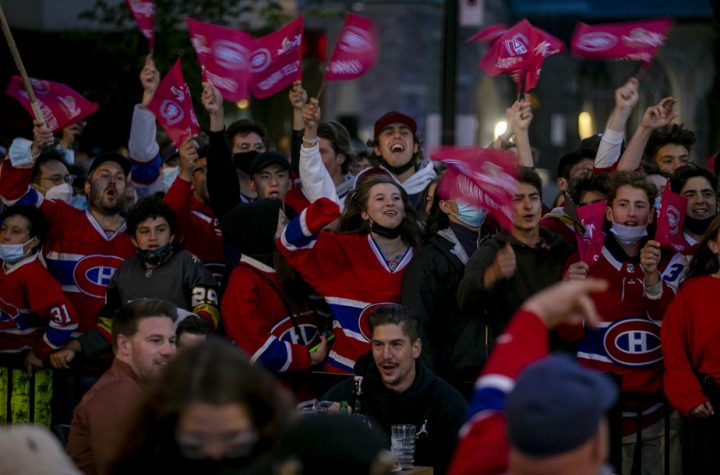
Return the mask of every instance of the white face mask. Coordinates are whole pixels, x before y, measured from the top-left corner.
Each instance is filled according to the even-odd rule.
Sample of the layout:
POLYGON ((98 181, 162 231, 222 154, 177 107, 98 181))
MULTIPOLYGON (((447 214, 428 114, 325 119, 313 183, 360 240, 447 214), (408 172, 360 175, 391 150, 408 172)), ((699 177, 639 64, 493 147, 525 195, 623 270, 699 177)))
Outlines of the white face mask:
POLYGON ((0 244, 0 258, 6 262, 11 264, 20 261, 25 255, 25 247, 35 238, 31 238, 30 240, 22 244, 0 244))
POLYGON ((611 227, 610 232, 614 234, 616 238, 621 244, 628 245, 633 245, 648 234, 645 226, 625 226, 614 222, 611 227))
POLYGON ((72 199, 73 194, 73 190, 71 185, 67 183, 62 183, 62 184, 54 186, 46 192, 45 197, 48 199, 63 201, 67 203, 72 199))

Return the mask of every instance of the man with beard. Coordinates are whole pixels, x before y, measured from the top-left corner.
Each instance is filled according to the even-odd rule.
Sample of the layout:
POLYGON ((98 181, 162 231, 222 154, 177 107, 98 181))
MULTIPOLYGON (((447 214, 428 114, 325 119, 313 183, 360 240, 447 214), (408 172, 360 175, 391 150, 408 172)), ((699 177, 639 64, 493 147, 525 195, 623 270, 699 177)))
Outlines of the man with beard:
MULTIPOLYGON (((48 270, 60 283, 65 294, 77 311, 79 319, 78 332, 83 333, 96 326, 97 317, 105 302, 105 289, 115 271, 126 258, 134 255, 135 249, 126 231, 125 219, 120 213, 123 207, 130 164, 127 159, 117 153, 106 153, 95 158, 90 167, 84 189, 88 199, 88 210, 79 210, 60 200, 48 199, 29 185, 33 170, 33 163, 48 142, 53 140, 52 132, 40 123, 35 123, 33 144, 23 151, 14 150, 0 168, 0 197, 6 205, 27 204, 39 207, 49 222, 49 233, 44 249, 44 255, 48 270)), ((82 369, 80 377, 67 374, 56 379, 53 416, 56 423, 69 423, 73 408, 91 381, 81 382, 98 363, 84 361, 76 365, 82 369)), ((76 352, 62 349, 51 356, 51 360, 68 362, 74 358, 76 352)))
POLYGON ((686 250, 677 252, 670 260, 663 273, 663 280, 677 291, 678 284, 683 281, 698 244, 710 224, 717 214, 718 201, 717 194, 718 179, 711 171, 694 165, 686 165, 677 168, 671 177, 669 183, 671 190, 675 193, 683 195, 688 199, 685 219, 683 229, 685 240, 690 247, 686 250))
POLYGON ((121 428, 123 421, 130 416, 142 394, 144 386, 156 379, 176 352, 176 338, 174 329, 177 313, 174 305, 166 301, 153 299, 142 299, 130 303, 118 311, 112 323, 112 344, 115 357, 112 366, 89 391, 75 410, 67 450, 75 463, 85 474, 106 473, 107 467, 124 434, 121 428))
MULTIPOLYGON (((388 304, 375 308, 368 318, 372 349, 370 353, 359 358, 354 368, 355 378, 344 381, 333 387, 322 399, 330 401, 347 402, 354 412, 368 417, 372 425, 377 425, 384 430, 389 439, 391 426, 395 424, 414 424, 416 432, 415 464, 433 466, 435 474, 441 475, 445 473, 450 462, 467 407, 463 396, 419 360, 422 348, 417 317, 408 306, 388 304)), ((338 409, 334 404, 333 410, 338 409)))

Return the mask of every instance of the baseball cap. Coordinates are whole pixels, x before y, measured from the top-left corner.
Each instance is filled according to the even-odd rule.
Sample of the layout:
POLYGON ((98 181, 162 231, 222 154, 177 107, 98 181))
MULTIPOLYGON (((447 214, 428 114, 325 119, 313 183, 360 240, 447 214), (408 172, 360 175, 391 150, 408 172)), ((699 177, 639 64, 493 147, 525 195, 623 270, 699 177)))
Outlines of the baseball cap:
POLYGON ((400 123, 409 127, 415 135, 417 130, 417 125, 414 119, 407 115, 396 111, 391 111, 382 116, 375 122, 374 129, 374 137, 376 140, 384 128, 393 123, 400 123))
POLYGON ((89 168, 88 173, 88 177, 92 174, 94 170, 102 164, 108 162, 114 162, 118 164, 123 170, 127 177, 130 173, 131 165, 129 160, 123 156, 117 153, 113 152, 109 152, 101 154, 94 158, 89 168))
POLYGON ((267 151, 257 155, 253 160, 250 169, 250 174, 251 176, 261 171, 270 165, 275 164, 280 165, 290 171, 290 164, 285 156, 275 151, 267 151))
POLYGON ((541 457, 551 456, 566 452, 579 447, 597 433, 598 424, 605 414, 615 403, 618 397, 618 390, 615 384, 608 376, 583 367, 568 356, 552 355, 528 366, 517 379, 515 389, 506 397, 506 415, 508 436, 513 447, 530 456, 541 457))

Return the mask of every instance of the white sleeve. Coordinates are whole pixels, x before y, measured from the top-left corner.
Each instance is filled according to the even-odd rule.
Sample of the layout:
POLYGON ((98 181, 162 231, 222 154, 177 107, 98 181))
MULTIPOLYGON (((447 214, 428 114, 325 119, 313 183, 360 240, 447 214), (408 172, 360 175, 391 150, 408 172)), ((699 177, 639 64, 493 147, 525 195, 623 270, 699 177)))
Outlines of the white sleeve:
POLYGON ((311 203, 322 197, 328 198, 338 204, 342 210, 343 205, 340 201, 333 181, 322 161, 319 149, 319 145, 316 145, 310 148, 300 147, 300 156, 299 169, 300 177, 304 193, 311 203))
POLYGON ((137 104, 134 109, 132 119, 128 147, 130 158, 135 162, 145 163, 154 159, 159 154, 159 146, 156 139, 156 123, 154 114, 143 106, 137 104))
POLYGON ((594 168, 610 168, 618 161, 621 155, 621 146, 623 139, 623 133, 609 129, 606 129, 601 139, 595 159, 594 168))

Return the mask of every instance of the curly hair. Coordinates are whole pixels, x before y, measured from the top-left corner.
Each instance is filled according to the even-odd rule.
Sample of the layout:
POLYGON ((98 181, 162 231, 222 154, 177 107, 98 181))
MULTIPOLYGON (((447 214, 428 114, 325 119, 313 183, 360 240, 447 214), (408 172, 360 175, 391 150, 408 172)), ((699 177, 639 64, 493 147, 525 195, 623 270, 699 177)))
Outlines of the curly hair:
POLYGON ((152 218, 163 218, 167 221, 171 231, 171 235, 176 233, 176 217, 173 211, 159 198, 155 196, 149 196, 137 202, 130 211, 126 220, 127 232, 129 236, 134 237, 138 226, 147 219, 152 218))
POLYGON ((651 134, 645 149, 645 153, 648 158, 654 161, 659 149, 669 144, 675 144, 683 146, 690 152, 692 146, 697 142, 698 136, 694 131, 684 128, 684 124, 673 124, 654 130, 651 134))

